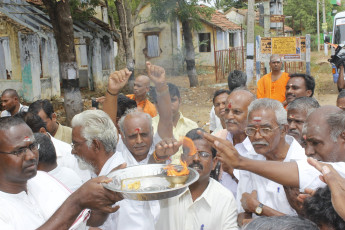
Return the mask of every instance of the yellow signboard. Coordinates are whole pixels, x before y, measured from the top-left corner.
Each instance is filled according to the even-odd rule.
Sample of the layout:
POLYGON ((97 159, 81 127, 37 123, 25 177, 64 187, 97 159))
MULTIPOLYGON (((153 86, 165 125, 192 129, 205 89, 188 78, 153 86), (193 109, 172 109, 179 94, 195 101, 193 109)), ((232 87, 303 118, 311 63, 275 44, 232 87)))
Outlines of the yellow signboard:
POLYGON ((272 54, 296 54, 296 38, 294 37, 275 37, 271 39, 272 41, 272 54))
POLYGON ((305 53, 306 51, 306 38, 305 37, 301 37, 301 53, 305 53))
POLYGON ((261 53, 264 54, 271 54, 271 38, 262 38, 261 41, 261 53))

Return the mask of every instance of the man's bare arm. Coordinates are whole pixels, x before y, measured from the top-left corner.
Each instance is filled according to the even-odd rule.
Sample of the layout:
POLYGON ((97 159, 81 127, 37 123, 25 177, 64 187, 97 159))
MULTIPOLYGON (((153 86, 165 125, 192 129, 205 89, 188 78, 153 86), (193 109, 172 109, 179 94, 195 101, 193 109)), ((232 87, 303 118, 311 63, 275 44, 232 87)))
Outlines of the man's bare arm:
POLYGON ((149 62, 146 62, 146 67, 148 75, 150 80, 154 82, 156 88, 157 98, 157 108, 159 115, 159 119, 157 131, 159 135, 162 139, 167 138, 172 138, 173 134, 172 130, 173 128, 172 117, 171 102, 169 90, 168 86, 166 82, 165 71, 163 67, 153 65, 149 62))
POLYGON ((217 149, 217 157, 221 162, 230 166, 237 169, 246 170, 254 173, 276 182, 283 185, 293 187, 299 187, 299 180, 298 167, 296 162, 287 162, 265 161, 252 160, 241 156, 239 154, 233 145, 228 141, 224 140, 203 132, 198 132, 217 149))
POLYGON ((107 113, 115 124, 116 124, 117 112, 117 101, 118 95, 123 87, 127 84, 129 78, 132 72, 127 69, 122 69, 122 70, 111 73, 108 80, 108 85, 104 103, 103 104, 103 111, 107 113))
MULTIPOLYGON (((100 184, 108 178, 104 177, 99 177, 90 180, 81 186, 78 190, 71 194, 55 213, 40 227, 38 228, 39 230, 62 229, 69 229, 72 225, 82 210, 87 209, 95 210, 98 212, 107 213, 111 213, 117 211, 119 207, 112 207, 113 204, 123 199, 121 195, 106 189, 100 184)), ((96 224, 90 223, 93 227, 96 224)), ((97 224, 103 224, 98 222, 97 224)))

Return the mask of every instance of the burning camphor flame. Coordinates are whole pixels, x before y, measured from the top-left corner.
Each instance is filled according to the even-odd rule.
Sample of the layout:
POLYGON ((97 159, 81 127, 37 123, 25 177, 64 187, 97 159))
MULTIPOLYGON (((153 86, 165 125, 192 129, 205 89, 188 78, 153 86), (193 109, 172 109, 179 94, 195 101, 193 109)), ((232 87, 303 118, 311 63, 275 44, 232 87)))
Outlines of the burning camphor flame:
POLYGON ((189 150, 188 156, 189 154, 189 156, 193 156, 197 151, 197 150, 194 144, 193 140, 189 139, 191 138, 185 137, 181 137, 181 138, 183 142, 183 146, 184 148, 188 148, 189 150))
POLYGON ((168 170, 167 171, 167 176, 182 176, 187 175, 189 174, 189 170, 187 166, 187 163, 183 161, 180 160, 181 165, 183 166, 182 170, 180 170, 180 171, 176 169, 174 165, 170 164, 165 167, 164 169, 168 170))

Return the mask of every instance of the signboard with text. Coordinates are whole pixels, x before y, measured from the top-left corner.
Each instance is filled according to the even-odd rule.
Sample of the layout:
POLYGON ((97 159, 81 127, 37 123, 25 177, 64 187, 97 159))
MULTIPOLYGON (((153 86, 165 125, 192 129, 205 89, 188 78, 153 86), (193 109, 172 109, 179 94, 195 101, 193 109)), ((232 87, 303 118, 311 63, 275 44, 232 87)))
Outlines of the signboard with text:
POLYGON ((301 53, 305 53, 306 51, 305 37, 271 37, 273 38, 267 37, 263 37, 260 41, 260 53, 263 55, 269 55, 276 54, 280 55, 283 59, 292 60, 296 60, 301 59, 301 53))

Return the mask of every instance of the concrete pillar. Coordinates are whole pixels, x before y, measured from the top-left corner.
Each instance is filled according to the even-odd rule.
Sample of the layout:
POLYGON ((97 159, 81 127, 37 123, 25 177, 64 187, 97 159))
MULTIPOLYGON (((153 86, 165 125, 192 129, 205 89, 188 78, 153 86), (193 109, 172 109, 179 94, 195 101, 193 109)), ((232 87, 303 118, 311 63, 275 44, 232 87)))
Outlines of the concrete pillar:
POLYGON ((94 37, 91 41, 90 45, 92 46, 90 47, 92 52, 91 55, 92 63, 90 63, 90 64, 92 68, 91 76, 92 76, 95 89, 101 89, 104 84, 103 83, 102 65, 101 48, 101 39, 98 37, 94 37))
POLYGON ((49 67, 49 71, 51 79, 51 93, 52 97, 60 97, 61 95, 60 82, 60 72, 58 55, 58 51, 55 38, 54 37, 53 33, 49 33, 48 36, 47 46, 48 54, 47 59, 48 57, 49 67))
POLYGON ((41 93, 40 70, 39 46, 40 38, 35 34, 20 34, 19 37, 20 56, 23 88, 23 96, 24 100, 28 102, 32 102, 38 99, 40 99, 41 93))
POLYGON ((247 85, 253 80, 254 60, 254 22, 255 18, 254 7, 255 0, 248 0, 248 7, 247 26, 247 50, 246 67, 247 81, 247 85))
POLYGON ((110 61, 110 71, 113 72, 115 71, 115 59, 114 52, 115 54, 114 49, 114 42, 112 38, 109 39, 110 47, 109 53, 110 61))

